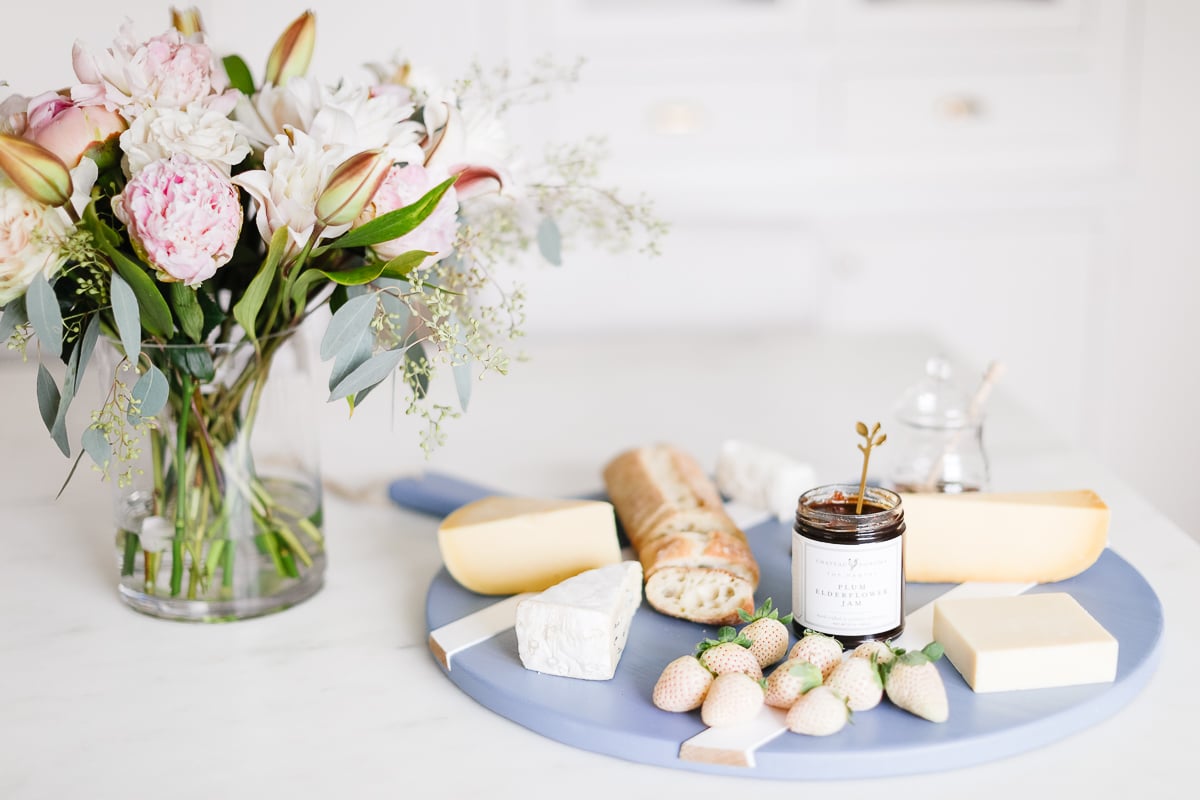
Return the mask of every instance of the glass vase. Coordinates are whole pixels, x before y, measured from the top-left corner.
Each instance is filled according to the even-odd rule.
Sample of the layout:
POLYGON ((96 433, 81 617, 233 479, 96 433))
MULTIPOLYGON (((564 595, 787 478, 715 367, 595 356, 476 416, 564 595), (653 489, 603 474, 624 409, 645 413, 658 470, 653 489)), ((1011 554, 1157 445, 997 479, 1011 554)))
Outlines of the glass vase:
POLYGON ((166 380, 166 406, 151 418, 140 418, 138 392, 128 392, 123 411, 132 428, 112 476, 115 489, 116 544, 120 598, 139 612, 167 619, 210 622, 243 619, 282 610, 311 597, 323 584, 325 564, 317 423, 321 394, 316 384, 312 353, 296 330, 252 343, 142 346, 136 370, 117 344, 110 350, 112 394, 117 397, 153 364, 166 380))

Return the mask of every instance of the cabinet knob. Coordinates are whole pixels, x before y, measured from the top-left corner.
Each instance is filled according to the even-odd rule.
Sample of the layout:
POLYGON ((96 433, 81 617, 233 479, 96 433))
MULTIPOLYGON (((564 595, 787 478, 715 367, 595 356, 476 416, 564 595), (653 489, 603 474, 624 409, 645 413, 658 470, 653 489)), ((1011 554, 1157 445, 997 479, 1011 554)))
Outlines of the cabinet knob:
POLYGON ((951 120, 968 120, 977 119, 983 116, 984 108, 981 99, 976 96, 964 93, 947 95, 940 98, 935 102, 935 110, 940 117, 951 120))
POLYGON ((703 125, 703 110, 699 104, 691 101, 664 101, 652 108, 650 114, 650 123, 652 131, 656 134, 667 136, 684 136, 693 134, 700 130, 703 125))

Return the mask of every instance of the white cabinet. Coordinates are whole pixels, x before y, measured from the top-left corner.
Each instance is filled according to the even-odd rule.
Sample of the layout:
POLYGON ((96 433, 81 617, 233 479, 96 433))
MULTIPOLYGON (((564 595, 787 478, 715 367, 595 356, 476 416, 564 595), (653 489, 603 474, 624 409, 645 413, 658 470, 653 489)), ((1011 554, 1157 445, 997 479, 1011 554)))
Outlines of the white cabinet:
POLYGON ((563 59, 586 55, 583 81, 539 120, 537 130, 553 141, 604 132, 611 145, 610 183, 650 192, 674 227, 661 260, 606 262, 578 252, 568 274, 538 275, 530 294, 534 329, 573 326, 644 328, 723 325, 733 333, 754 325, 796 323, 839 330, 918 328, 932 331, 980 369, 993 357, 1008 363, 1005 385, 1068 436, 1078 435, 1084 369, 1104 322, 1097 308, 1107 205, 1123 173, 1131 5, 1123 0, 801 0, 724 2, 550 0, 530 3, 506 22, 513 57, 550 48, 563 59))

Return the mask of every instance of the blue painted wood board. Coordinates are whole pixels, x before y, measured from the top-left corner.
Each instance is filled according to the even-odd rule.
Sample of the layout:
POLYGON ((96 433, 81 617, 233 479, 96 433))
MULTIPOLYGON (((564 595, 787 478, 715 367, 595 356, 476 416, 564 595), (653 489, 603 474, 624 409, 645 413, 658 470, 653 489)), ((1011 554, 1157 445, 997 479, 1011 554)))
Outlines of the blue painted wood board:
MULTIPOLYGON (((1120 641, 1117 677, 1115 683, 976 695, 946 659, 938 662, 950 703, 950 721, 940 724, 929 723, 886 704, 856 715, 852 726, 831 737, 806 737, 785 733, 757 750, 755 768, 740 768, 679 760, 679 744, 705 729, 697 712, 677 714, 660 711, 650 703, 651 691, 663 666, 677 656, 691 652, 698 641, 715 634, 716 629, 660 615, 645 604, 635 616, 623 658, 612 681, 585 681, 538 674, 522 668, 513 629, 456 654, 448 678, 483 706, 544 736, 576 747, 637 762, 693 771, 775 779, 848 779, 948 770, 1006 757, 1058 740, 1107 718, 1131 701, 1150 679, 1159 658, 1163 627, 1162 607, 1152 588, 1129 563, 1108 549, 1090 569, 1070 580, 1037 586, 1030 592, 1068 592, 1120 641)), ((771 520, 746 531, 763 573, 756 599, 772 596, 784 614, 790 606, 790 526, 771 520)), ((426 613, 429 631, 496 602, 497 598, 467 592, 442 569, 428 587, 426 613)), ((397 503, 411 507, 416 493, 423 509, 441 515, 488 492, 441 475, 425 494, 420 479, 396 482, 390 491, 397 503)), ((908 584, 908 611, 927 603, 951 588, 952 584, 908 584)))

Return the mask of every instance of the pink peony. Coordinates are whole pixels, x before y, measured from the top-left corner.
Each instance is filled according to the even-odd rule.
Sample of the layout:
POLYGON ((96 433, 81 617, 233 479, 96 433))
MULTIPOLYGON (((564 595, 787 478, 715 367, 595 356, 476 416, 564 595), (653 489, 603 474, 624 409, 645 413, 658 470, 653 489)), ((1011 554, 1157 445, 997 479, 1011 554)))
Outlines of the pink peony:
POLYGON ((162 281, 182 281, 190 287, 205 281, 231 259, 241 228, 242 210, 237 190, 226 176, 209 164, 183 153, 149 164, 129 182, 122 193, 113 199, 113 211, 128 228, 131 240, 141 256, 155 267, 162 281))
POLYGON ((27 127, 24 136, 56 154, 69 168, 76 166, 84 155, 106 142, 126 129, 127 125, 122 117, 115 112, 99 106, 83 107, 76 105, 69 97, 51 91, 29 101, 27 127))
POLYGON ((83 85, 72 88, 72 98, 82 105, 103 105, 110 109, 119 110, 130 120, 149 107, 183 108, 196 101, 201 101, 225 89, 224 71, 216 69, 212 52, 206 44, 186 39, 176 30, 170 30, 145 42, 136 42, 130 25, 126 24, 110 49, 99 53, 90 52, 77 41, 73 54, 75 73, 83 85))
MULTIPOLYGON (((430 216, 414 230, 404 236, 373 246, 375 252, 380 258, 390 259, 408 251, 422 250, 436 253, 422 265, 427 266, 451 254, 452 248, 457 231, 457 219, 458 203, 453 185, 445 194, 430 216)), ((359 219, 358 224, 362 224, 390 211, 412 204, 448 177, 442 173, 432 171, 418 165, 411 164, 406 166, 393 166, 359 219)))

